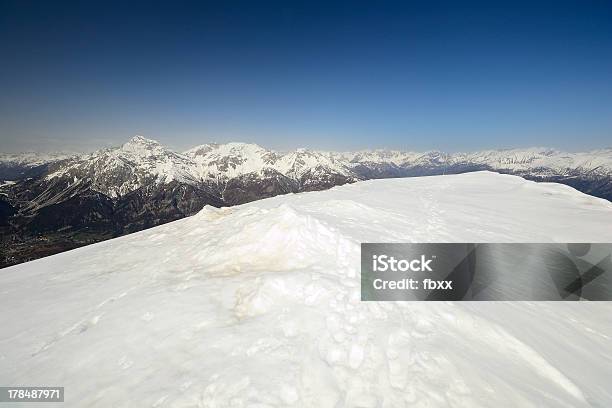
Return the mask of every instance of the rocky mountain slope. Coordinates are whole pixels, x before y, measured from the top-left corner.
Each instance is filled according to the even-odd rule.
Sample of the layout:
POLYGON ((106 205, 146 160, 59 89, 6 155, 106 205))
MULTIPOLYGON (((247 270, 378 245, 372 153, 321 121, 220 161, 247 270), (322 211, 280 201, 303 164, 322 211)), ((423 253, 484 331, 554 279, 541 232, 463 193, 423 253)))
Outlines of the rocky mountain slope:
POLYGON ((0 225, 2 252, 1 266, 32 259, 59 251, 140 230, 194 214, 206 205, 219 206, 235 205, 282 194, 319 190, 367 179, 425 176, 487 170, 519 175, 527 179, 564 183, 588 194, 612 200, 612 149, 581 153, 567 153, 541 148, 506 150, 451 154, 436 152, 423 153, 380 150, 356 152, 324 152, 301 149, 283 153, 269 150, 254 144, 236 143, 201 145, 180 153, 142 136, 136 136, 122 146, 79 155, 55 154, 0 155, 0 169, 4 169, 0 186, 0 225))
POLYGON ((0 384, 63 385, 66 389, 65 407, 462 407, 612 407, 611 375, 612 333, 610 302, 360 302, 360 242, 612 242, 612 204, 561 185, 535 183, 513 176, 482 172, 468 174, 422 178, 364 181, 324 191, 281 196, 227 208, 206 207, 196 215, 149 230, 6 269, 0 275, 3 307, 11 313, 0 313, 0 384))

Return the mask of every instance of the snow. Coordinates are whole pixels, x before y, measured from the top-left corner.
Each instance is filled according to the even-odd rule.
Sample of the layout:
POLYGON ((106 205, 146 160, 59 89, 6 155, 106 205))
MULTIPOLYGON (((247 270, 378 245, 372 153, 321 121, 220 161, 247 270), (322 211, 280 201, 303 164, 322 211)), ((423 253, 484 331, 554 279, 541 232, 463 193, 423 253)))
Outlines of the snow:
POLYGON ((76 177, 85 175, 92 180, 94 189, 112 198, 124 195, 146 185, 151 179, 156 183, 168 184, 174 180, 193 185, 198 182, 197 176, 193 174, 194 163, 190 158, 172 151, 156 141, 137 135, 120 147, 101 150, 90 154, 75 158, 62 167, 46 175, 44 179, 49 180, 67 176, 72 179, 76 177))
MULTIPOLYGON (((481 165, 500 170, 522 172, 527 172, 531 175, 569 175, 575 172, 605 176, 612 176, 612 149, 602 149, 590 152, 568 153, 546 148, 536 148, 501 150, 449 154, 435 151, 423 153, 391 150, 376 150, 353 152, 330 152, 301 149, 280 153, 254 144, 233 142, 224 144, 209 143, 197 146, 182 153, 175 152, 156 141, 137 135, 122 146, 73 157, 47 174, 44 179, 48 181, 63 177, 72 178, 77 175, 84 182, 90 178, 93 182, 92 189, 113 198, 124 195, 151 183, 166 184, 175 181, 191 185, 200 185, 201 181, 223 184, 234 178, 248 175, 258 178, 273 171, 299 182, 326 178, 330 175, 340 175, 350 182, 361 179, 355 168, 361 164, 368 166, 380 164, 410 168, 416 166, 433 167, 447 165, 481 165)), ((0 154, 0 162, 33 161, 41 162, 50 158, 0 154)))
POLYGON ((568 153, 546 148, 529 148, 525 149, 493 150, 464 154, 457 154, 452 157, 452 161, 458 162, 469 161, 476 163, 487 164, 491 165, 495 168, 500 169, 520 170, 524 171, 538 169, 551 169, 561 174, 569 170, 576 169, 586 171, 600 172, 606 174, 612 172, 612 149, 602 149, 589 152, 568 153))
POLYGON ((21 165, 31 167, 37 166, 48 163, 64 160, 77 155, 77 153, 63 152, 23 152, 21 153, 0 153, 0 164, 21 165))
POLYGON ((200 168, 196 170, 202 179, 217 178, 220 174, 223 178, 228 179, 251 173, 261 174, 264 169, 272 169, 293 179, 298 179, 308 172, 322 169, 342 175, 351 176, 350 169, 345 159, 337 157, 330 153, 311 151, 304 149, 300 149, 283 154, 265 149, 255 144, 237 143, 229 143, 225 144, 210 144, 198 146, 184 153, 200 164, 200 168))
POLYGON ((267 150, 255 144, 237 143, 228 143, 223 145, 214 144, 198 146, 186 152, 186 155, 193 158, 195 162, 199 164, 199 168, 194 169, 200 178, 204 179, 208 177, 216 178, 221 174, 225 179, 236 177, 250 173, 257 173, 270 166, 275 159, 275 153, 267 150))
POLYGON ((401 165, 407 162, 412 162, 424 154, 422 153, 408 152, 393 150, 375 149, 377 150, 365 150, 357 152, 351 152, 339 153, 339 157, 345 158, 354 163, 386 163, 390 164, 401 165))
POLYGON ((318 192, 285 195, 230 208, 205 208, 195 216, 137 233, 9 268, 0 271, 0 385, 65 385, 67 407, 151 406, 188 407, 502 407, 506 406, 563 407, 612 406, 612 304, 605 302, 475 302, 360 302, 359 242, 612 242, 612 204, 561 185, 529 182, 514 176, 480 172, 460 175, 366 181, 318 192))

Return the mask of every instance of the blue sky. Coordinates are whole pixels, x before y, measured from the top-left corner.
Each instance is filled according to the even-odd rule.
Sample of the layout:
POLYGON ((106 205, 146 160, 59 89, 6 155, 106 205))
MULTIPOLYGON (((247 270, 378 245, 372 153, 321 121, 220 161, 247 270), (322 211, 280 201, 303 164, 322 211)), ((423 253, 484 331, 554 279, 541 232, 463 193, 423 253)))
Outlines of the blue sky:
POLYGON ((245 141, 279 149, 302 147, 340 150, 378 147, 456 151, 529 146, 548 146, 571 150, 585 150, 612 145, 612 2, 601 0, 530 2, 354 2, 132 2, 92 1, 84 2, 0 1, 0 151, 65 149, 86 150, 120 143, 139 133, 179 149, 210 141, 245 141))

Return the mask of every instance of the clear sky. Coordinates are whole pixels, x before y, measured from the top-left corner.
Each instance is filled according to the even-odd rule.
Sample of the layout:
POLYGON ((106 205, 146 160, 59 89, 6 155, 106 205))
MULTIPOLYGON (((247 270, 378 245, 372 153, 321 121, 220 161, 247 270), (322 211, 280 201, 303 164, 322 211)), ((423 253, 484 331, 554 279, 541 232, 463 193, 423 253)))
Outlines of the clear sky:
POLYGON ((65 149, 84 150, 121 143, 138 133, 179 149, 211 141, 244 141, 279 149, 302 147, 340 150, 378 147, 456 151, 529 146, 547 146, 570 150, 585 150, 612 145, 612 2, 607 0, 551 1, 357 2, 169 1, 165 2, 59 1, 0 0, 0 151, 65 149))

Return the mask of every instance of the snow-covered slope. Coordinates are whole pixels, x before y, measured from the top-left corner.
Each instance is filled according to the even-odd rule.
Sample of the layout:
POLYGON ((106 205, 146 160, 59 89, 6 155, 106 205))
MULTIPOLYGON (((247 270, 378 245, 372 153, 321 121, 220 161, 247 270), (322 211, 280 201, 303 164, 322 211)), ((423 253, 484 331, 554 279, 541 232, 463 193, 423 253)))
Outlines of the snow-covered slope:
POLYGON ((366 181, 318 192, 280 196, 230 208, 206 208, 197 215, 141 232, 0 271, 0 385, 65 385, 67 407, 165 407, 515 407, 612 407, 612 303, 544 303, 360 302, 359 242, 513 241, 612 242, 612 204, 561 185, 529 182, 513 176, 482 172, 462 175, 366 181))

